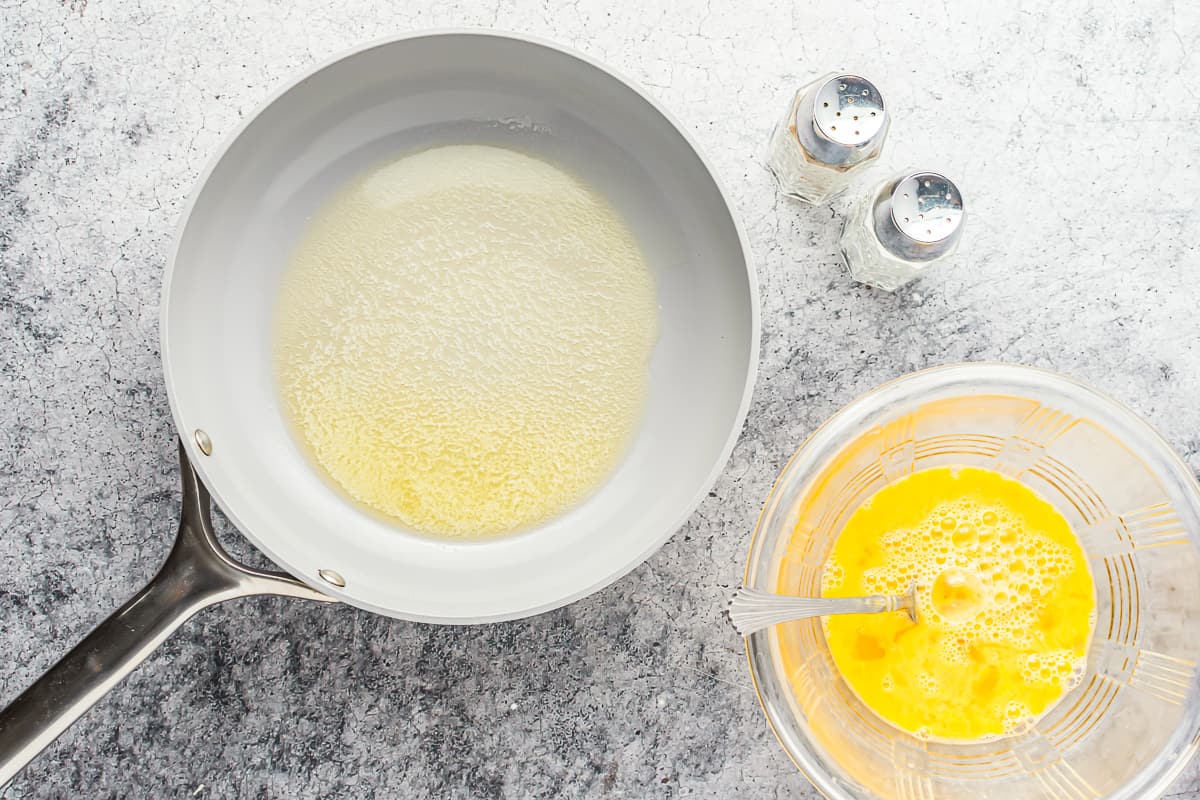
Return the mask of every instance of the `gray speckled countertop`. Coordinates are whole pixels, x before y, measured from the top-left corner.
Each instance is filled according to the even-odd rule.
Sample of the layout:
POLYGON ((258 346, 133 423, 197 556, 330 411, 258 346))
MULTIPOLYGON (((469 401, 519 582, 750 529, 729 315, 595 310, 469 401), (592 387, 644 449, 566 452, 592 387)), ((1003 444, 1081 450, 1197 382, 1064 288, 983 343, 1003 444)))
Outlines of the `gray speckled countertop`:
MULTIPOLYGON (((1180 0, 1061 0, 1055 3, 680 2, 622 7, 610 2, 239 2, 147 3, 142 0, 0 1, 0 653, 0 703, 10 699, 151 575, 169 548, 178 502, 174 441, 157 353, 159 287, 177 217, 199 171, 225 135, 285 77, 361 40, 428 27, 478 25, 535 33, 575 46, 639 79, 687 125, 712 158, 746 224, 761 280, 764 324, 760 378, 743 436, 713 494, 663 550, 619 583, 568 608, 520 622, 457 630, 402 623, 347 608, 271 599, 233 602, 197 617, 10 786, 5 798, 562 797, 816 797, 766 729, 748 680, 740 643, 717 619, 722 600, 739 579, 751 526, 775 474, 809 432, 840 405, 886 379, 920 367, 961 360, 1008 360, 1054 368, 1095 384, 1144 414, 1195 469, 1200 469, 1200 212, 1200 6, 1180 0), (841 65, 878 77, 896 114, 889 164, 937 167, 960 181, 972 211, 958 263, 895 297, 854 285, 838 261, 833 210, 779 200, 761 163, 765 136, 801 79, 841 65)), ((1200 797, 1195 767, 1172 789, 1173 797, 1200 797)), ((226 525, 225 540, 240 553, 248 549, 226 525)))

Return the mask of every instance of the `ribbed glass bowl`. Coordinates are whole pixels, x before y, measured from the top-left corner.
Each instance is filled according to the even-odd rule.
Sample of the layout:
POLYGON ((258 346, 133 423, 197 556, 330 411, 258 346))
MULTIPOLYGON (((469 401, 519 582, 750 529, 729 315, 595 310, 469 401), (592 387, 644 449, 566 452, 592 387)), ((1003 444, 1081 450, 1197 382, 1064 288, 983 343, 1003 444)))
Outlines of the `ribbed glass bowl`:
POLYGON ((860 503, 880 488, 916 470, 957 464, 997 470, 1026 484, 1055 505, 1080 537, 1095 579, 1097 620, 1082 682, 1024 732, 991 741, 956 743, 919 739, 885 723, 859 701, 835 669, 819 620, 793 621, 753 635, 746 640, 749 666, 764 711, 780 742, 800 770, 831 800, 886 798, 899 800, 1148 798, 1160 796, 1196 753, 1200 728, 1200 487, 1186 465, 1146 423, 1120 404, 1071 379, 1033 368, 998 364, 971 364, 937 368, 901 377, 852 402, 816 431, 788 463, 766 502, 751 543, 745 585, 789 595, 819 596, 822 568, 838 532, 860 503))

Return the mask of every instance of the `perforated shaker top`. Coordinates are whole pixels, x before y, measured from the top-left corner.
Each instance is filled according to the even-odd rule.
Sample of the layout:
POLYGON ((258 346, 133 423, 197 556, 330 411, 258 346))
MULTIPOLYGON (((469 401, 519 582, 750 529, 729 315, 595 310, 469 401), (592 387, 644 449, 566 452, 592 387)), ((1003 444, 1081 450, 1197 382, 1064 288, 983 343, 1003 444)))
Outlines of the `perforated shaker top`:
POLYGON ((891 216, 898 230, 913 240, 926 244, 931 244, 952 239, 960 227, 963 217, 963 200, 960 192, 953 182, 938 173, 922 172, 909 175, 898 182, 892 192, 891 203, 891 216))
POLYGON ((867 143, 883 129, 886 118, 886 111, 881 93, 871 82, 860 76, 846 74, 833 77, 818 89, 814 98, 813 116, 821 135, 837 143, 851 147, 861 146, 867 143))

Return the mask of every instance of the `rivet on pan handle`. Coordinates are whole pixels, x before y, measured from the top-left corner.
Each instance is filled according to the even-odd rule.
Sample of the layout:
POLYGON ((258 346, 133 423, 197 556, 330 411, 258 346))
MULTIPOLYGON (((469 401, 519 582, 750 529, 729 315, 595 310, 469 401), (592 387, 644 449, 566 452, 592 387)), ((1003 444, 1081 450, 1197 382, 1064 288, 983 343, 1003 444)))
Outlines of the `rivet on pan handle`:
POLYGON ((225 600, 252 595, 283 595, 331 603, 333 599, 286 574, 256 570, 235 562, 218 543, 211 526, 209 493, 197 477, 180 442, 179 449, 183 488, 181 519, 175 543, 163 566, 150 583, 93 631, 0 713, 0 788, 7 784, 20 770, 144 660, 184 622, 201 609, 225 600))

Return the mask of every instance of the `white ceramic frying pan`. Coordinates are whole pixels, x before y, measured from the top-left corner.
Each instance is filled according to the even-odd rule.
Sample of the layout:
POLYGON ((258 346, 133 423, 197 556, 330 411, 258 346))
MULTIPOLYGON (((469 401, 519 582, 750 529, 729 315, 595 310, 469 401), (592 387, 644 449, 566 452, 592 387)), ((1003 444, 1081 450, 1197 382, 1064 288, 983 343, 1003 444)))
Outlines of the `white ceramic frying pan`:
POLYGON ((158 577, 0 714, 0 787, 199 608, 256 592, 339 600, 380 614, 424 622, 463 624, 519 618, 558 607, 606 586, 644 561, 686 520, 715 481, 741 428, 756 371, 759 331, 757 287, 744 236, 708 166, 678 124, 648 97, 588 58, 539 41, 481 32, 453 32, 409 36, 367 45, 314 70, 277 94, 240 128, 208 167, 184 214, 163 295, 162 350, 167 389, 181 444, 185 504, 178 542, 158 577), (330 487, 297 447, 279 410, 270 358, 270 319, 285 257, 306 220, 341 184, 367 167, 398 153, 453 141, 511 145, 564 165, 604 193, 632 224, 656 278, 661 333, 652 355, 650 389, 642 424, 626 457, 604 485, 574 509, 534 530, 488 541, 448 542, 406 532, 355 507, 330 487), (291 575, 252 571, 233 562, 217 547, 208 519, 208 491, 243 534, 291 575))

